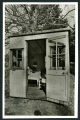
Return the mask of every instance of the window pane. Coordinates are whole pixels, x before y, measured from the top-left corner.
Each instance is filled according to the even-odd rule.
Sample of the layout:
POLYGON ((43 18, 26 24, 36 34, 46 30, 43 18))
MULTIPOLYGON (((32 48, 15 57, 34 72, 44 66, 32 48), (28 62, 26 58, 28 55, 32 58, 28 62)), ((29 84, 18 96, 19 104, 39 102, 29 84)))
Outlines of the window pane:
POLYGON ((59 46, 59 54, 64 54, 65 52, 65 46, 59 46))
POLYGON ((51 60, 52 64, 51 62, 53 68, 56 69, 56 55, 53 55, 51 59, 53 60, 51 60))
POLYGON ((18 59, 18 67, 22 67, 22 59, 18 59))
POLYGON ((12 50, 12 53, 15 58, 16 56, 16 50, 12 50))
POLYGON ((59 69, 64 70, 65 68, 65 55, 60 55, 56 58, 58 58, 57 63, 58 70, 59 69))
POLYGON ((54 42, 53 46, 50 46, 50 66, 52 69, 56 69, 56 44, 54 42))
POLYGON ((18 50, 18 58, 22 58, 22 50, 18 50))
POLYGON ((54 54, 56 54, 56 45, 52 47, 51 48, 51 55, 54 54))
POLYGON ((12 67, 15 68, 21 68, 22 66, 22 49, 13 49, 12 52, 12 67))
POLYGON ((18 67, 22 67, 22 50, 18 50, 18 67))
POLYGON ((16 52, 14 49, 12 52, 12 65, 13 67, 17 67, 17 63, 16 52))
POLYGON ((65 54, 65 45, 63 44, 57 43, 57 54, 65 54))
POLYGON ((57 69, 60 70, 64 70, 65 68, 65 45, 60 43, 58 43, 57 46, 57 69))

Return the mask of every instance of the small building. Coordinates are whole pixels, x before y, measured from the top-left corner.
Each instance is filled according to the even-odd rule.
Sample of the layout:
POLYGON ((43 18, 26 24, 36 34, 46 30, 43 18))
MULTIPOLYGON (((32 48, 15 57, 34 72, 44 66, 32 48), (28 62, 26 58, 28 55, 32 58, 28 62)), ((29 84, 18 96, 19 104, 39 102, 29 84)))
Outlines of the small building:
POLYGON ((62 29, 48 30, 43 31, 39 31, 35 33, 10 36, 10 77, 10 96, 13 97, 19 97, 26 98, 28 86, 29 78, 28 80, 29 74, 29 70, 33 70, 32 75, 31 77, 35 79, 36 81, 37 79, 37 85, 39 85, 38 82, 39 82, 37 78, 36 79, 34 78, 36 73, 38 75, 42 75, 39 73, 42 73, 43 78, 45 75, 46 91, 46 96, 47 100, 55 102, 68 103, 69 99, 70 91, 70 82, 69 63, 69 29, 63 28, 62 29))

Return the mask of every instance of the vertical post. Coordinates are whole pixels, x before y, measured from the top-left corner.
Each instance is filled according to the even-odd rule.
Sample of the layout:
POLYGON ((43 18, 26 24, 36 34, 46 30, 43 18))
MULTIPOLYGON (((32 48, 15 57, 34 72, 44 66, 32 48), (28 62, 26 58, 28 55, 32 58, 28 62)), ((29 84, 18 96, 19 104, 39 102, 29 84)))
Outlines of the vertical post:
POLYGON ((12 61, 13 63, 12 56, 12 52, 13 51, 9 50, 9 67, 11 70, 12 66, 12 61))
POLYGON ((56 71, 57 69, 57 41, 56 43, 56 71))
POLYGON ((57 45, 58 51, 58 68, 59 66, 59 47, 57 45))

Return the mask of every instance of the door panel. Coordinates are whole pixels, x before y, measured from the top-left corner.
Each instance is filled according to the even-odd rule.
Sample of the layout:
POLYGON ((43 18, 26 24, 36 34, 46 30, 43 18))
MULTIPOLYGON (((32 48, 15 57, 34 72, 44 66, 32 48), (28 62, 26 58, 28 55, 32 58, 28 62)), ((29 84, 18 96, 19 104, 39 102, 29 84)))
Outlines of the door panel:
POLYGON ((70 88, 69 80, 70 82, 69 77, 69 49, 68 40, 68 36, 64 36, 66 37, 61 39, 57 39, 55 40, 54 38, 48 39, 46 41, 46 64, 47 80, 47 85, 46 89, 47 93, 47 99, 51 101, 53 101, 57 100, 58 102, 61 101, 68 101, 69 99, 69 86, 70 88))
POLYGON ((25 99, 26 95, 26 82, 25 78, 26 74, 24 70, 14 70, 16 71, 10 70, 10 96, 15 97, 24 97, 25 99))
POLYGON ((48 78, 47 83, 47 97, 49 98, 53 98, 59 100, 63 100, 63 101, 67 100, 66 91, 67 93, 66 88, 66 80, 65 76, 58 76, 54 75, 56 76, 50 75, 46 76, 48 77, 47 80, 48 78))

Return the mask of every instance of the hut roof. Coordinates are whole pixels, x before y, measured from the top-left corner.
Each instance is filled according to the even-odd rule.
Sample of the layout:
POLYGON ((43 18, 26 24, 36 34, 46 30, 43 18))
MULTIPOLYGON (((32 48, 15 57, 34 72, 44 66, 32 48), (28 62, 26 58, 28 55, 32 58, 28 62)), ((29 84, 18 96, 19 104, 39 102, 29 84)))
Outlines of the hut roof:
POLYGON ((62 28, 58 29, 54 29, 48 30, 37 31, 29 33, 21 33, 23 34, 20 33, 12 35, 8 36, 10 37, 14 37, 25 36, 33 35, 42 34, 50 33, 61 32, 69 31, 71 29, 67 28, 62 28))

